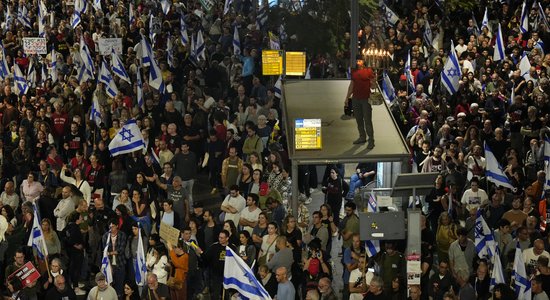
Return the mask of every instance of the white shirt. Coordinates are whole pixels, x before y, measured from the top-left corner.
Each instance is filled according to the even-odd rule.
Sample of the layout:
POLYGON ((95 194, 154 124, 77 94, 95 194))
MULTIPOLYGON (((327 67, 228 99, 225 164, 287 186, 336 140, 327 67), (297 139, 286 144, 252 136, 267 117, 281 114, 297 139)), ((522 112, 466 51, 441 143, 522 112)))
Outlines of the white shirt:
MULTIPOLYGON (((351 283, 353 284, 357 283, 362 276, 363 276, 362 271, 358 268, 357 268, 350 272, 349 282, 347 283, 351 283)), ((365 278, 363 278, 363 284, 369 285, 374 275, 372 272, 368 271, 365 275, 365 278)), ((351 292, 349 300, 361 300, 363 299, 363 295, 359 293, 352 293, 351 292)))
MULTIPOLYGON (((240 218, 252 222, 256 222, 259 220, 259 216, 262 210, 257 207, 254 210, 250 211, 248 206, 241 211, 240 218)), ((244 230, 247 230, 252 236, 252 232, 253 228, 249 226, 244 226, 244 230)))
POLYGON ((56 222, 56 227, 57 231, 61 231, 65 228, 66 224, 66 220, 67 216, 75 210, 75 205, 72 199, 69 197, 70 198, 61 199, 54 211, 54 216, 57 217, 56 222))
POLYGON ((469 211, 472 209, 476 209, 480 207, 481 205, 489 203, 488 202, 488 196, 486 192, 482 189, 478 188, 477 192, 473 192, 472 189, 467 189, 464 193, 461 199, 461 203, 466 205, 467 210, 469 211))
POLYGON ((224 221, 232 220, 236 226, 237 225, 238 225, 240 218, 241 211, 245 208, 246 204, 246 201, 242 195, 236 196, 238 197, 233 197, 229 194, 224 200, 222 203, 222 206, 231 206, 237 210, 237 213, 232 213, 226 212, 224 221))

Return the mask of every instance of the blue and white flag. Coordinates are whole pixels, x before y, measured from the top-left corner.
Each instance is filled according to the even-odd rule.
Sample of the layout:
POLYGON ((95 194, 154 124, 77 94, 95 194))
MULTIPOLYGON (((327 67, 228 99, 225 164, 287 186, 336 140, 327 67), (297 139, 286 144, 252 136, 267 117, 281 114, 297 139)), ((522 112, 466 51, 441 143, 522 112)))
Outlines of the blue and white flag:
POLYGON ((39 258, 44 260, 48 256, 48 252, 43 233, 41 226, 41 222, 38 216, 37 209, 35 204, 33 204, 33 210, 34 215, 32 228, 31 233, 29 237, 27 245, 33 248, 36 252, 39 258))
POLYGON ((28 15, 28 10, 24 4, 23 5, 19 5, 18 13, 17 17, 19 22, 24 26, 32 29, 32 24, 28 15))
POLYGON ((225 0, 224 9, 223 15, 226 15, 229 11, 231 7, 231 5, 233 2, 233 0, 225 0))
POLYGON ((31 88, 35 88, 37 83, 36 67, 34 61, 34 59, 30 59, 29 61, 29 65, 27 71, 27 81, 28 81, 31 88))
POLYGON ((282 79, 280 75, 274 86, 274 95, 280 99, 282 98, 282 79))
POLYGON ((19 96, 25 95, 28 91, 29 87, 27 83, 26 79, 20 69, 18 64, 17 63, 13 65, 14 71, 15 90, 19 96))
POLYGON ((37 15, 38 21, 39 33, 39 37, 45 37, 46 34, 45 29, 47 17, 48 12, 46 6, 42 0, 39 0, 38 3, 38 17, 37 15))
POLYGON ((154 25, 153 19, 153 15, 154 14, 150 13, 149 28, 149 38, 151 42, 154 46, 155 42, 156 33, 154 32, 153 23, 154 25))
POLYGON ((141 40, 142 48, 142 58, 143 66, 149 66, 149 86, 150 86, 158 91, 163 83, 162 75, 154 56, 151 46, 148 42, 144 36, 142 36, 142 42, 141 40))
POLYGON ((58 81, 57 62, 57 54, 55 50, 55 49, 52 48, 51 55, 51 63, 50 74, 52 81, 52 83, 54 83, 58 81))
POLYGON ((98 128, 99 127, 103 121, 103 117, 101 112, 101 108, 99 104, 98 100, 94 93, 90 114, 90 120, 94 121, 98 128))
POLYGON ((411 68, 411 61, 410 50, 409 50, 406 63, 405 62, 405 67, 404 71, 406 78, 406 79, 408 86, 414 90, 415 90, 415 88, 413 76, 411 68))
POLYGON ((539 24, 542 23, 546 26, 545 30, 550 30, 550 25, 547 19, 546 14, 540 3, 536 3, 538 4, 538 9, 539 17, 538 15, 539 20, 539 24))
POLYGON ((272 299, 269 294, 261 283, 256 277, 251 269, 230 247, 226 247, 226 252, 224 266, 224 274, 223 285, 224 289, 235 289, 240 295, 246 299, 265 300, 270 300, 272 299))
POLYGON ((393 26, 395 26, 400 19, 399 18, 387 5, 383 5, 382 9, 384 10, 385 16, 386 21, 392 25, 393 26))
POLYGON ((493 268, 491 273, 490 284, 490 291, 492 291, 493 290, 495 285, 498 284, 503 284, 506 282, 505 280, 499 253, 498 249, 494 256, 493 264, 493 268))
POLYGON ((196 45, 195 54, 196 52, 196 57, 198 60, 201 56, 205 61, 206 59, 206 50, 203 35, 201 30, 199 30, 197 34, 196 45))
POLYGON ((138 286, 144 286, 146 281, 147 268, 146 267, 146 259, 143 244, 141 232, 141 226, 137 226, 139 227, 138 232, 138 238, 137 253, 134 267, 135 275, 135 281, 138 286))
POLYGON ((285 42, 288 38, 288 36, 286 32, 284 24, 281 24, 279 28, 279 36, 281 43, 285 42))
POLYGON ((504 173, 501 166, 488 145, 485 143, 484 147, 486 162, 486 175, 488 180, 492 182, 496 185, 512 189, 514 189, 508 178, 504 173))
POLYGON ((145 105, 144 101, 143 92, 143 86, 141 76, 141 68, 138 67, 137 70, 136 74, 137 90, 137 99, 138 107, 139 107, 143 110, 145 109, 144 105, 145 105))
POLYGON ((113 157, 121 154, 130 153, 139 150, 143 149, 145 145, 143 139, 140 129, 137 125, 135 119, 129 119, 118 132, 112 140, 109 145, 109 151, 113 157))
POLYGON ((493 61, 499 61, 504 59, 505 57, 505 49, 503 37, 500 22, 498 26, 498 31, 494 50, 493 61))
POLYGON ((311 79, 310 66, 311 68, 311 62, 310 62, 307 67, 306 73, 304 79, 308 80, 311 79))
POLYGON ((257 11, 256 24, 258 30, 259 30, 263 28, 267 22, 268 19, 269 7, 270 6, 266 5, 264 7, 263 3, 259 8, 258 13, 257 11))
POLYGON ((485 9, 484 15, 482 20, 481 29, 483 29, 483 27, 487 27, 490 31, 489 25, 488 14, 487 6, 485 9))
POLYGON ((528 57, 524 52, 522 59, 520 60, 519 67, 520 72, 521 76, 525 78, 527 81, 527 78, 530 78, 529 72, 530 74, 531 65, 528 57))
MULTIPOLYGON (((546 137, 544 141, 544 154, 545 168, 546 176, 544 188, 545 191, 550 189, 550 138, 546 137)), ((544 192, 543 195, 544 197, 544 192)))
POLYGON ((174 53, 172 39, 170 34, 168 32, 167 39, 167 48, 166 52, 167 56, 167 62, 168 66, 172 68, 175 67, 174 62, 174 53))
MULTIPOLYGON (((365 246, 366 252, 369 257, 373 257, 374 256, 378 253, 380 252, 380 244, 379 240, 366 240, 365 242, 365 246)), ((376 213, 377 211, 377 201, 372 191, 369 197, 367 211, 371 213, 376 213)))
POLYGON ((6 31, 9 28, 13 21, 13 16, 10 10, 10 6, 8 4, 6 7, 5 18, 5 24, 6 31))
POLYGON ((102 11, 101 2, 101 0, 93 0, 93 4, 92 4, 96 12, 101 11, 102 11))
POLYGON ((180 17, 180 27, 181 41, 182 45, 187 46, 189 45, 189 38, 187 30, 187 26, 184 19, 184 17, 183 13, 180 17))
POLYGON ((482 258, 486 257, 491 258, 496 252, 496 245, 493 233, 487 224, 482 214, 482 210, 478 210, 475 224, 474 233, 474 238, 475 246, 478 257, 482 258))
POLYGON ((192 33, 191 38, 191 40, 189 50, 189 59, 193 64, 197 64, 198 63, 198 59, 196 56, 196 45, 194 36, 192 33))
POLYGON ((387 103, 389 104, 394 100, 396 99, 396 95, 395 90, 391 81, 386 71, 383 73, 382 88, 382 94, 387 103))
POLYGON ((508 106, 511 106, 513 103, 513 101, 515 97, 515 82, 513 82, 513 85, 511 91, 510 96, 508 100, 508 106))
POLYGON ((425 23, 425 27, 423 36, 425 41, 426 41, 427 45, 432 45, 433 39, 433 34, 431 28, 431 27, 428 20, 426 20, 425 23))
POLYGON ((165 16, 166 15, 170 12, 170 10, 172 3, 171 4, 170 0, 161 0, 160 2, 162 10, 165 16))
POLYGON ((89 49, 82 36, 81 35, 80 44, 80 56, 83 64, 88 73, 89 77, 94 78, 94 74, 95 70, 93 61, 90 50, 89 49))
POLYGON ((522 11, 520 21, 520 30, 522 33, 526 33, 528 32, 529 22, 528 16, 529 14, 529 10, 527 7, 526 1, 524 0, 522 7, 522 11))
POLYGON ((102 64, 99 75, 98 81, 104 84, 106 92, 109 97, 114 98, 119 92, 115 82, 110 72, 107 68, 107 65, 105 61, 103 61, 102 64))
POLYGON ((131 81, 129 76, 124 67, 124 65, 122 61, 114 49, 112 49, 111 58, 112 70, 114 74, 118 76, 121 79, 125 81, 131 85, 131 81))
POLYGON ((132 24, 136 21, 135 13, 134 10, 134 6, 132 2, 133 1, 130 1, 129 6, 129 23, 132 24))
POLYGON ((237 26, 234 27, 233 40, 233 45, 234 55, 241 55, 241 47, 240 38, 237 26))
POLYGON ((5 48, 4 47, 1 40, 0 41, 0 46, 2 54, 2 58, 0 62, 0 77, 4 80, 8 78, 11 73, 6 58, 5 48))
POLYGON ((111 242, 111 234, 109 230, 108 235, 108 236, 104 250, 101 264, 100 271, 105 275, 107 284, 109 284, 113 282, 113 277, 111 263, 108 256, 108 247, 110 246, 111 242))
POLYGON ((515 290, 518 300, 531 300, 531 283, 528 277, 526 272, 525 263, 523 259, 523 253, 518 242, 516 246, 515 257, 513 265, 513 273, 515 290))
POLYGON ((448 91, 452 95, 456 93, 459 88, 459 83, 461 76, 462 76, 458 58, 456 54, 453 41, 451 39, 451 47, 447 61, 441 74, 441 81, 443 85, 448 91))

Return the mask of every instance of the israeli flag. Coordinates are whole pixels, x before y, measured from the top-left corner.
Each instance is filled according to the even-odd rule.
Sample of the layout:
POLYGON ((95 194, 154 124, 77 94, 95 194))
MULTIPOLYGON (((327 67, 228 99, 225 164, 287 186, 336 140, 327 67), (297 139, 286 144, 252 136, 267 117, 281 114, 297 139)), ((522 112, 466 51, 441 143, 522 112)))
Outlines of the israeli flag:
POLYGON ((489 146, 485 143, 484 147, 486 159, 486 175, 488 180, 492 182, 496 185, 512 189, 514 189, 508 178, 504 173, 500 165, 491 150, 489 146))
POLYGON ((124 125, 118 132, 115 136, 110 143, 108 148, 110 152, 113 157, 121 154, 130 153, 139 150, 143 149, 145 145, 143 139, 140 129, 137 125, 135 119, 130 119, 124 125))
POLYGON ((39 258, 44 260, 48 256, 48 252, 46 244, 44 239, 44 235, 40 224, 41 224, 40 220, 38 216, 37 209, 35 204, 33 204, 33 211, 34 215, 32 228, 31 233, 29 237, 27 245, 33 248, 36 252, 39 258))
POLYGON ((268 11, 269 7, 268 5, 264 5, 262 4, 259 8, 256 19, 256 25, 258 30, 264 27, 267 22, 268 16, 268 11))
POLYGON ((27 81, 28 81, 31 88, 35 88, 36 86, 36 69, 34 61, 34 59, 30 59, 29 62, 29 66, 27 72, 27 81))
POLYGON ((233 2, 233 0, 225 0, 224 9, 224 10, 223 14, 226 15, 229 11, 231 7, 231 5, 233 2))
POLYGON ((206 50, 203 35, 201 30, 199 30, 197 34, 196 44, 196 48, 195 51, 197 59, 200 57, 202 57, 205 61, 206 59, 206 50))
POLYGON ((485 220, 482 215, 482 210, 478 210, 475 225, 474 231, 475 241, 475 246, 478 257, 482 258, 486 257, 491 258, 496 252, 496 245, 493 233, 487 224, 485 220))
POLYGON ((0 46, 2 54, 2 59, 0 62, 0 77, 4 80, 8 78, 11 73, 7 62, 6 57, 5 49, 0 39, 0 46))
POLYGON ((24 4, 22 5, 20 5, 18 11, 18 21, 24 26, 32 29, 32 24, 29 17, 28 16, 28 10, 24 4))
POLYGON ((175 67, 174 63, 173 50, 173 45, 172 40, 170 34, 168 34, 167 37, 167 63, 171 68, 175 67))
POLYGON ((189 45, 189 38, 187 30, 187 26, 185 22, 183 14, 180 17, 180 27, 181 41, 182 45, 186 46, 189 45))
POLYGON ((112 71, 121 79, 125 81, 131 85, 131 81, 129 76, 124 67, 124 65, 122 61, 113 48, 112 50, 111 57, 112 71))
POLYGON ((27 94, 29 87, 27 83, 26 79, 20 69, 18 64, 16 63, 13 65, 14 69, 14 74, 15 88, 17 92, 18 95, 21 96, 27 94))
POLYGON ((94 121, 98 128, 101 124, 103 120, 103 119, 100 106, 97 98, 94 93, 90 114, 90 120, 94 121))
MULTIPOLYGON (((373 257, 374 256, 378 253, 380 252, 380 242, 377 240, 366 240, 365 242, 365 246, 366 252, 369 257, 373 257)), ((373 193, 371 192, 368 203, 367 211, 371 213, 376 213, 377 211, 377 201, 373 193)))
POLYGON ((156 35, 154 32, 153 27, 153 15, 151 12, 150 16, 149 29, 149 37, 151 41, 152 45, 153 44, 155 43, 155 39, 156 35))
POLYGON ((168 0, 161 0, 160 2, 162 10, 165 16, 166 15, 170 12, 171 5, 171 2, 168 0))
POLYGON ((424 38, 425 42, 426 40, 427 45, 432 45, 433 40, 433 36, 430 24, 429 23, 427 19, 425 22, 424 38))
POLYGON ((393 26, 395 26, 400 19, 399 18, 387 5, 383 5, 383 9, 385 13, 385 20, 393 26))
POLYGON ((237 26, 234 27, 233 41, 233 45, 234 55, 241 55, 241 47, 240 38, 237 26))
POLYGON ((93 0, 93 6, 96 11, 96 12, 101 11, 102 11, 101 2, 101 0, 93 0))
POLYGON ((489 28, 488 11, 486 6, 484 13, 484 15, 482 21, 482 30, 483 28, 484 27, 488 27, 486 28, 491 29, 489 28))
POLYGON ((137 253, 134 267, 135 275, 135 281, 138 286, 144 286, 146 281, 147 268, 146 267, 146 261, 144 249, 142 239, 141 230, 141 226, 137 226, 139 227, 138 232, 138 240, 137 253))
POLYGON ((136 74, 137 90, 137 99, 138 107, 139 107, 143 110, 145 109, 144 104, 143 90, 143 86, 141 76, 141 69, 138 67, 136 74))
POLYGON ((114 81, 110 72, 107 68, 107 65, 105 61, 103 61, 102 64, 99 75, 98 81, 104 84, 105 86, 106 92, 109 97, 114 98, 119 92, 114 81))
POLYGON ((54 83, 58 81, 57 62, 57 55, 56 51, 52 48, 51 55, 51 64, 50 73, 52 81, 52 83, 54 83))
POLYGON ((409 50, 406 63, 405 66, 404 72, 406 77, 407 83, 410 86, 414 91, 415 87, 412 73, 411 66, 411 61, 410 50, 409 50))
POLYGON ((269 294, 254 274, 254 273, 250 268, 230 247, 226 247, 226 252, 224 266, 224 274, 223 285, 224 289, 235 289, 243 297, 247 299, 264 300, 270 300, 272 299, 269 294))
POLYGON ((513 101, 515 97, 515 84, 513 81, 512 91, 511 89, 510 98, 508 100, 508 104, 510 107, 513 103, 513 101))
POLYGON ((6 6, 5 19, 5 24, 6 31, 10 26, 13 21, 13 17, 12 14, 10 10, 10 6, 8 5, 6 6))
POLYGON ((136 21, 135 13, 134 10, 134 6, 132 2, 133 1, 130 1, 129 6, 129 23, 132 24, 136 21))
POLYGON ((493 60, 495 61, 499 61, 504 59, 505 57, 505 49, 503 37, 500 23, 499 23, 497 36, 496 38, 496 42, 494 50, 493 60))
POLYGON ((460 78, 462 76, 458 58, 456 54, 453 41, 451 39, 451 47, 448 59, 441 74, 441 82, 452 96, 454 94, 458 91, 460 78))
POLYGON ((497 251, 494 256, 493 264, 493 268, 491 273, 490 284, 490 291, 493 291, 495 285, 497 284, 501 284, 505 283, 505 281, 504 274, 502 269, 502 265, 499 254, 497 249, 497 251))
POLYGON ((523 259, 523 254, 518 241, 516 246, 515 257, 513 265, 513 274, 515 290, 518 300, 531 300, 531 283, 527 275, 525 267, 525 263, 523 259))
POLYGON ((280 75, 274 86, 274 95, 280 99, 282 98, 282 79, 280 75))
POLYGON ((524 53, 522 58, 519 64, 520 75, 526 79, 530 78, 529 71, 530 73, 531 66, 530 62, 526 54, 524 53))
POLYGON ((198 59, 196 55, 196 45, 195 40, 193 35, 191 35, 191 42, 189 50, 189 60, 194 64, 196 64, 198 61, 198 59))
POLYGON ((545 191, 550 189, 550 138, 545 138, 544 145, 544 154, 545 168, 546 176, 544 189, 545 191))
POLYGON ((150 44, 149 44, 144 36, 142 36, 142 58, 143 66, 150 66, 149 71, 149 85, 155 89, 160 91, 160 88, 163 83, 161 72, 156 61, 150 44))
POLYGON ((81 35, 80 44, 80 56, 83 64, 88 73, 88 74, 91 78, 95 78, 93 74, 94 74, 95 70, 93 60, 90 52, 88 47, 85 42, 82 36, 81 35))
POLYGON ((39 0, 38 3, 38 17, 37 15, 38 20, 39 32, 39 37, 45 37, 46 34, 45 29, 46 23, 46 19, 47 13, 48 15, 47 9, 43 1, 39 0))
POLYGON ((311 65, 311 61, 308 65, 304 79, 308 80, 311 79, 310 69, 311 65))
POLYGON ((527 8, 526 1, 524 0, 522 7, 522 11, 520 21, 520 31, 523 33, 527 33, 528 31, 529 21, 528 19, 529 9, 527 8))
POLYGON ((383 73, 382 88, 382 94, 384 98, 388 104, 397 98, 396 97, 395 90, 391 81, 386 71, 383 73))
POLYGON ((540 24, 541 22, 546 26, 546 30, 550 30, 550 26, 546 16, 546 14, 540 3, 536 3, 538 4, 539 22, 540 24))
POLYGON ((113 279, 111 263, 108 256, 108 247, 110 246, 111 242, 111 234, 109 230, 108 235, 108 236, 105 247, 104 248, 100 271, 105 275, 107 284, 113 283, 113 279))

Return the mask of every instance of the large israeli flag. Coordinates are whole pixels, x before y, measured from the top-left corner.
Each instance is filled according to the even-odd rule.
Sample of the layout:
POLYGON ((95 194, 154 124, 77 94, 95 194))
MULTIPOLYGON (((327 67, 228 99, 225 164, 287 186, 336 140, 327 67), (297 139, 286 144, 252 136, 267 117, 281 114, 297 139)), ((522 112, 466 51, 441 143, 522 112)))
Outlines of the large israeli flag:
POLYGON ((387 103, 391 103, 392 101, 396 99, 396 95, 395 90, 391 81, 386 71, 383 73, 382 88, 382 94, 387 103))
POLYGON ((226 247, 223 285, 224 289, 235 289, 240 295, 246 299, 265 300, 270 300, 272 299, 269 294, 254 274, 254 273, 250 268, 230 247, 226 247))
POLYGON ((0 42, 0 46, 2 54, 2 58, 0 62, 0 77, 4 80, 8 78, 11 73, 6 58, 6 54, 5 49, 1 41, 0 42))
POLYGON ((89 49, 82 36, 81 35, 80 42, 80 55, 82 62, 86 69, 88 74, 92 79, 95 78, 93 74, 95 72, 93 60, 90 52, 89 49))
POLYGON ((482 215, 482 210, 478 210, 475 225, 474 231, 475 241, 475 246, 478 257, 482 258, 486 257, 491 258, 495 254, 496 250, 496 245, 493 234, 491 230, 484 219, 482 215))
POLYGON ((138 286, 144 286, 146 281, 147 268, 146 267, 146 259, 142 240, 141 227, 142 226, 139 226, 138 233, 138 238, 137 253, 134 267, 135 275, 135 281, 138 286))
POLYGON ((44 259, 48 256, 48 252, 41 226, 41 223, 37 213, 37 209, 35 204, 33 204, 34 217, 33 222, 31 233, 29 237, 27 245, 35 249, 37 254, 40 259, 44 259))
POLYGON ((427 45, 432 45, 433 40, 433 36, 432 32, 431 27, 428 20, 426 20, 425 23, 425 27, 423 36, 425 41, 426 41, 427 45))
POLYGON ((113 282, 113 278, 112 271, 111 263, 108 256, 108 247, 110 246, 111 242, 111 234, 109 230, 108 235, 108 236, 104 250, 100 269, 103 274, 104 274, 106 278, 106 282, 109 284, 113 282))
POLYGON ((30 28, 32 28, 32 24, 28 15, 28 10, 23 1, 19 6, 18 13, 18 21, 24 26, 30 28))
POLYGON ((124 125, 115 136, 112 140, 109 145, 109 151, 113 157, 121 154, 130 153, 144 148, 144 143, 142 134, 134 119, 130 119, 124 125))
POLYGON ((144 36, 142 36, 142 42, 141 40, 142 48, 142 58, 143 66, 149 66, 149 85, 155 89, 160 91, 160 88, 163 83, 161 72, 155 59, 151 46, 148 42, 144 36))
POLYGON ((37 19, 38 17, 39 33, 39 37, 45 37, 46 33, 45 30, 47 13, 48 14, 46 6, 42 0, 38 0, 38 14, 37 19))
POLYGON ((496 39, 496 41, 494 49, 493 61, 499 61, 504 59, 505 57, 505 49, 502 31, 500 23, 498 26, 498 31, 496 39))
POLYGON ((118 76, 121 79, 125 81, 131 85, 131 81, 129 76, 124 67, 124 65, 122 61, 113 48, 112 50, 111 57, 112 70, 114 74, 118 76))
POLYGON ((98 128, 99 127, 100 127, 101 122, 102 124, 103 119, 100 106, 97 98, 94 92, 93 102, 92 100, 92 105, 90 113, 90 120, 94 121, 98 128))
POLYGON ((196 52, 196 57, 198 60, 200 56, 201 57, 205 60, 206 60, 206 51, 205 44, 202 32, 200 29, 197 34, 196 45, 195 54, 196 52))
POLYGON ((99 76, 98 81, 104 84, 105 86, 106 93, 112 98, 114 98, 119 92, 115 82, 110 72, 107 68, 107 64, 104 60, 101 67, 99 76))
POLYGON ((262 4, 257 11, 256 24, 258 30, 263 28, 267 22, 268 18, 269 9, 269 5, 264 5, 262 4))
POLYGON ((489 146, 485 142, 484 148, 485 152, 486 164, 486 175, 488 180, 492 182, 496 185, 512 189, 514 189, 508 178, 504 173, 501 167, 489 146))
POLYGON ((393 26, 395 26, 399 20, 399 19, 398 15, 394 12, 386 5, 384 5, 383 8, 385 14, 385 18, 387 22, 391 24, 393 26))
POLYGON ((529 20, 528 21, 529 10, 527 7, 526 1, 524 0, 522 7, 522 11, 520 21, 520 30, 522 33, 526 33, 528 32, 529 20))
POLYGON ((527 275, 525 267, 525 263, 523 259, 523 254, 518 241, 516 246, 515 257, 513 265, 513 270, 514 284, 517 297, 518 300, 531 300, 531 283, 527 275))
POLYGON ((453 41, 451 39, 451 48, 449 53, 449 57, 447 61, 441 74, 441 81, 443 85, 448 91, 452 95, 458 91, 460 78, 461 78, 461 70, 458 58, 456 54, 453 41))
POLYGON ((25 77, 20 69, 18 64, 14 64, 13 66, 14 70, 14 74, 15 88, 19 96, 25 95, 28 91, 29 87, 28 85, 25 77))

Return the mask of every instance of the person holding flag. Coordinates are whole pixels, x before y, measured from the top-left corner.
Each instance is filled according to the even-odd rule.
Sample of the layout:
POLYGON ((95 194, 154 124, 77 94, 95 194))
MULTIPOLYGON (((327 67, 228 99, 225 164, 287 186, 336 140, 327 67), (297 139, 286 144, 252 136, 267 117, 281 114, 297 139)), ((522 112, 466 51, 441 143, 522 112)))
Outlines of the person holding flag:
POLYGON ((353 109, 359 134, 359 138, 352 143, 356 145, 367 143, 367 135, 369 138, 367 149, 372 149, 375 147, 374 130, 372 122, 372 107, 368 100, 370 96, 370 90, 372 82, 376 77, 372 69, 366 67, 362 58, 358 56, 356 61, 357 63, 357 68, 352 71, 351 79, 345 99, 346 106, 348 106, 350 99, 353 109))
MULTIPOLYGON (((102 239, 104 248, 107 255, 108 263, 108 269, 110 267, 112 274, 112 284, 118 295, 122 295, 126 271, 126 259, 125 252, 127 240, 126 234, 118 228, 118 219, 112 219, 109 224, 110 231, 105 233, 102 239)), ((104 256, 103 260, 105 260, 104 256)))

